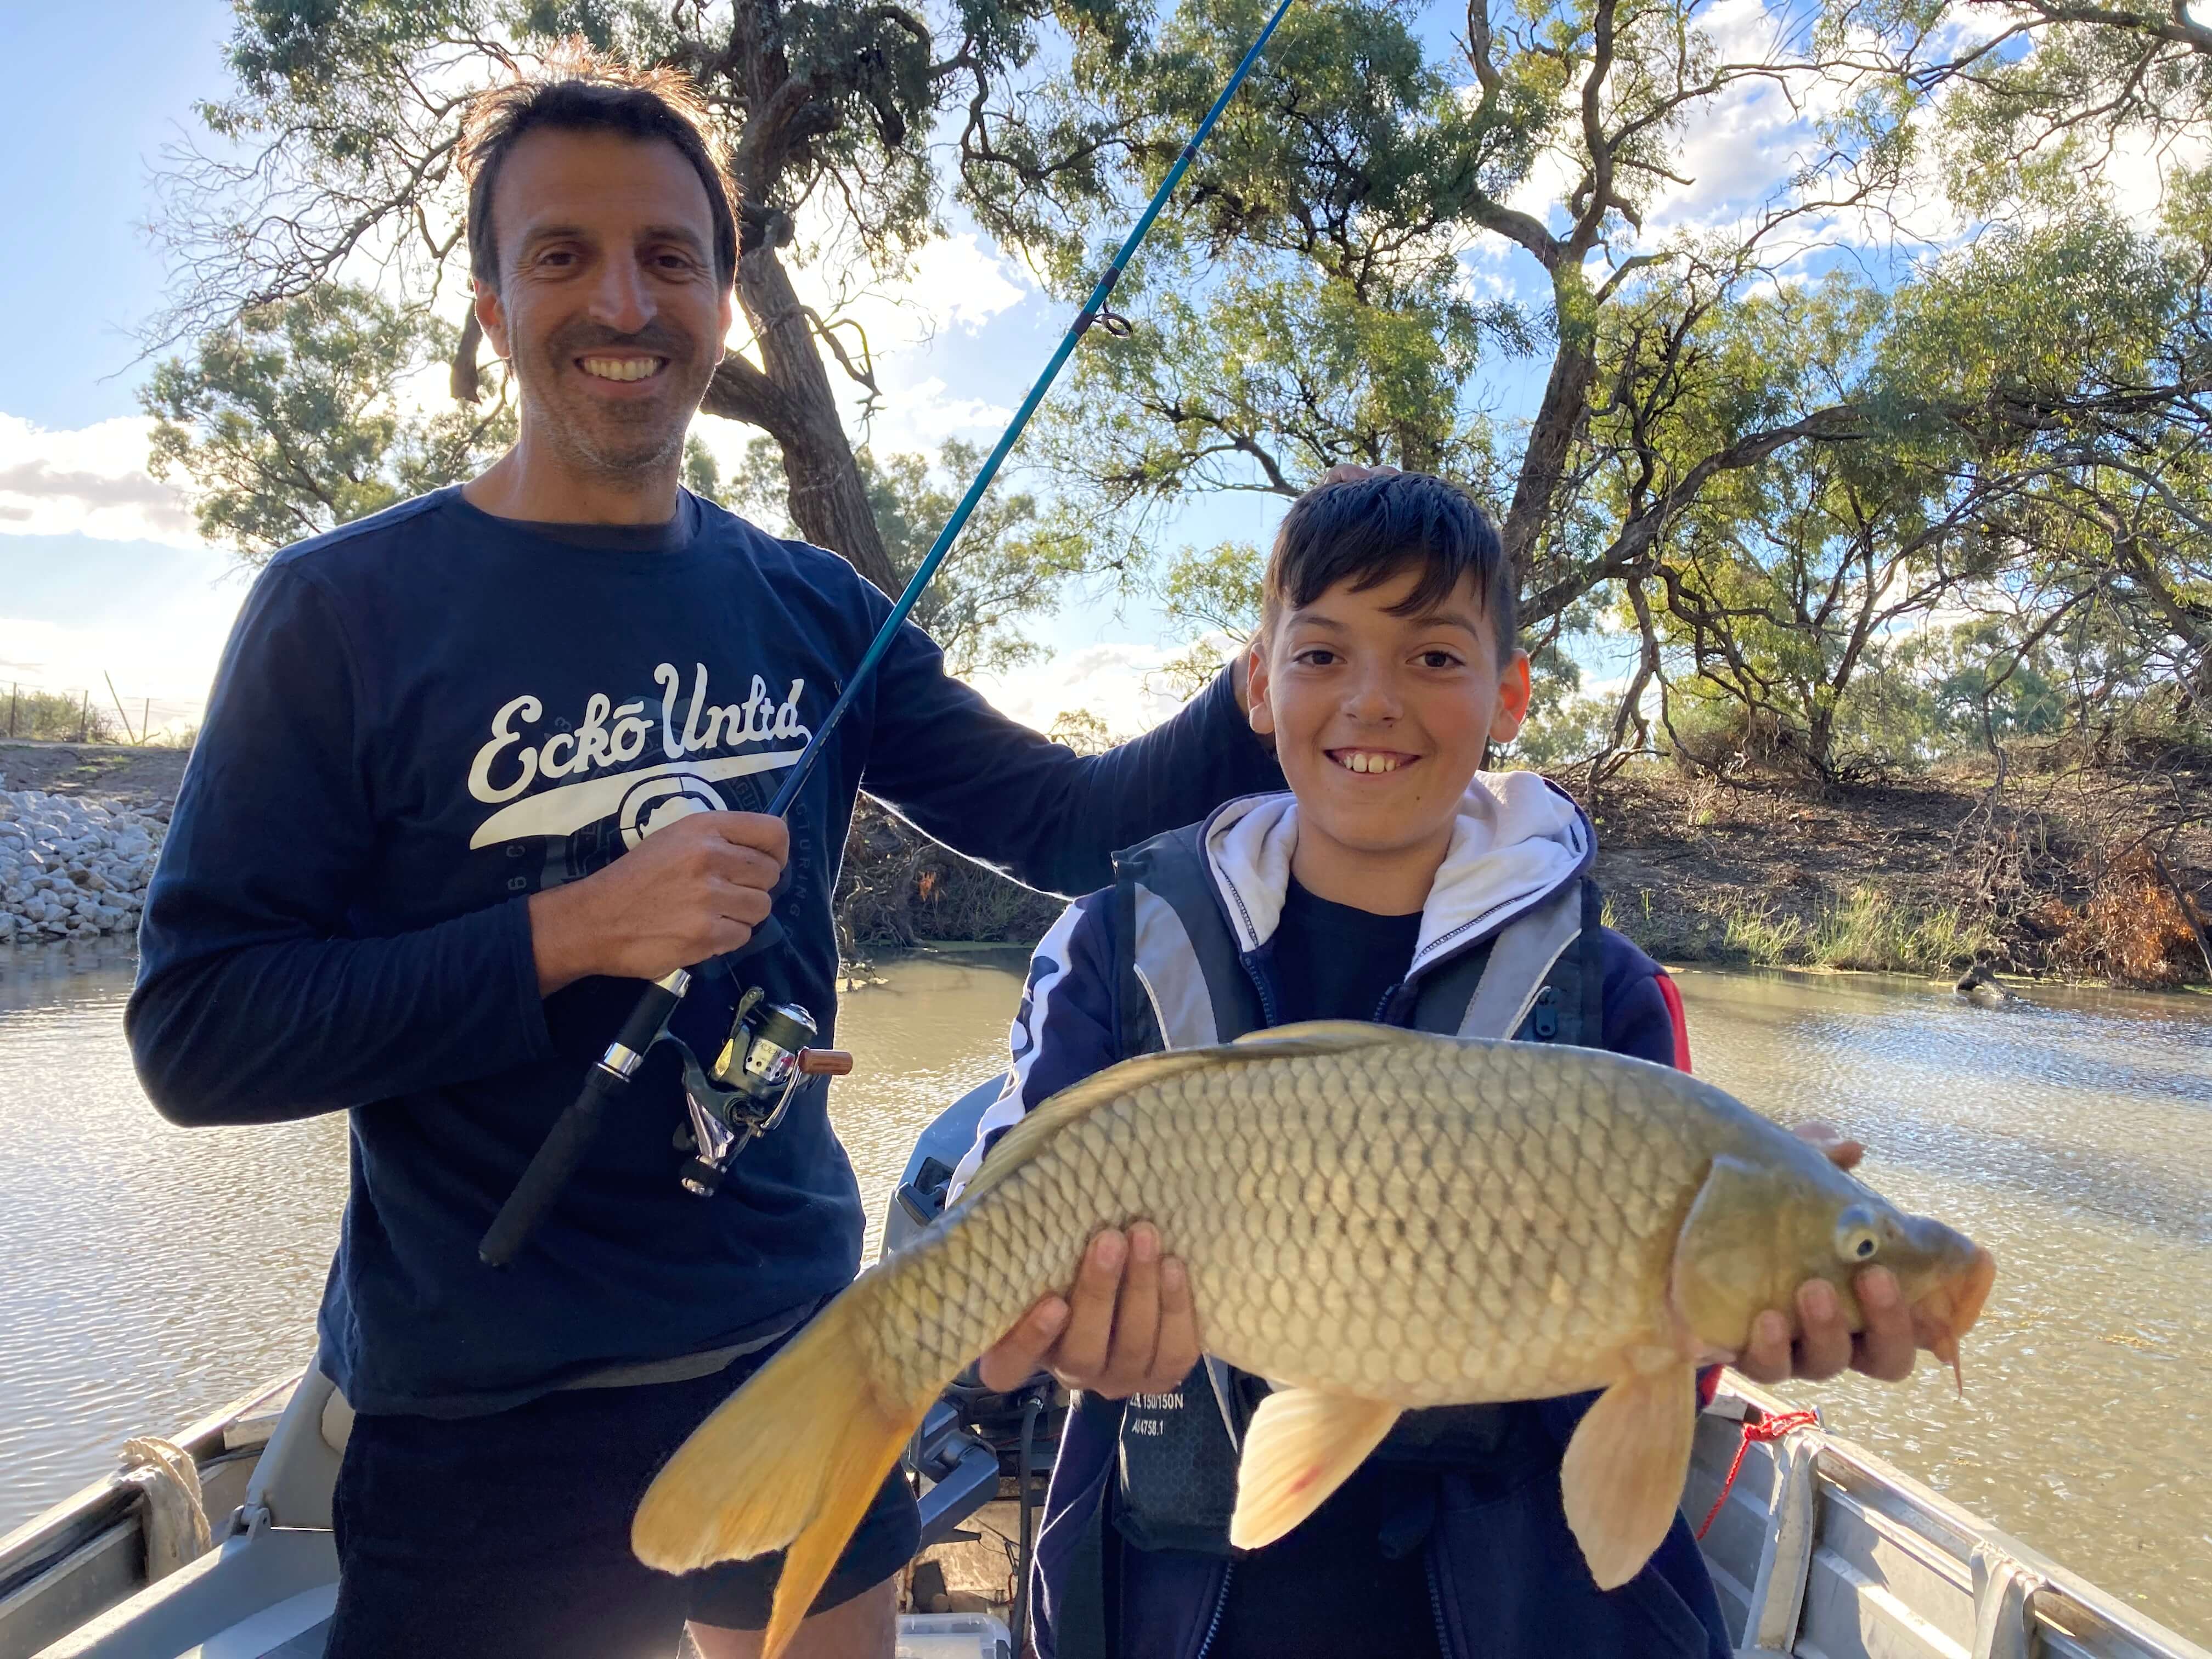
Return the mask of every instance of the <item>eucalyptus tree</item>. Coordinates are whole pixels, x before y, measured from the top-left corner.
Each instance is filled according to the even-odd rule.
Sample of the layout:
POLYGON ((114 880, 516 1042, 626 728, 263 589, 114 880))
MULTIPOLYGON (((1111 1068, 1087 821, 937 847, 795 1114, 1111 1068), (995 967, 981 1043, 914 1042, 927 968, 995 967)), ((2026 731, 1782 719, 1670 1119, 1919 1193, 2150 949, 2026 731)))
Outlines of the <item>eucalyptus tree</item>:
POLYGON ((252 307, 229 326, 202 336, 190 356, 158 365, 141 394, 141 404, 154 418, 149 465, 155 477, 187 482, 200 533, 257 562, 278 549, 475 471, 513 441, 516 422, 502 377, 495 392, 465 405, 410 398, 409 382, 439 369, 456 351, 456 331, 429 315, 401 308, 361 288, 328 283, 298 298, 252 307))
MULTIPOLYGON (((1594 422, 1680 379, 1643 364, 1622 379, 1618 356, 1729 304, 1778 258, 1794 225, 1843 202, 1873 202, 1893 173, 1888 136, 1844 103, 1788 194, 1732 230, 1699 236, 1645 234, 1645 218, 1686 180, 1680 156, 1692 127, 1754 82, 1795 94, 1845 67, 1804 19, 1762 24, 1723 49, 1710 0, 1568 0, 1468 9, 1463 37, 1446 44, 1420 7, 1322 2, 1296 9, 1194 169, 1193 184, 1124 302, 1136 326, 1085 357, 1076 412, 1060 422, 1052 459, 1113 514, 1144 515, 1196 489, 1295 494, 1332 463, 1386 462, 1443 471, 1467 482, 1496 507, 1532 622, 1546 623, 1647 558, 1656 531, 1716 473, 1744 465, 1841 419, 1812 408, 1766 410, 1767 423, 1723 434, 1711 453, 1652 474, 1638 515, 1601 526, 1583 511, 1598 473, 1644 461, 1597 441, 1594 422), (1507 420, 1491 369, 1530 382, 1526 408, 1507 420), (1516 304, 1500 277, 1525 270, 1542 298, 1516 304)), ((1072 73, 1032 94, 1037 125, 1055 131, 1085 116, 1098 136, 1083 189, 1048 172, 1003 165, 974 194, 995 228, 1072 286, 1088 267, 1099 222, 1171 162, 1181 130, 1258 15, 1253 0, 1182 0, 1134 45, 1077 40, 1072 73)))

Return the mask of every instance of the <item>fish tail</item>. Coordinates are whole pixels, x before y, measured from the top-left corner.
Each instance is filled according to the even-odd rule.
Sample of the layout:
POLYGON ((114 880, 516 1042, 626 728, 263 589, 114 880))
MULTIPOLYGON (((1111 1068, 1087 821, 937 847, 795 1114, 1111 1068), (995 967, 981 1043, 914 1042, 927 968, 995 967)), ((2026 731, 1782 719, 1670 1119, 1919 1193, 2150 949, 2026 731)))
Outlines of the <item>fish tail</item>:
POLYGON ((917 1377, 888 1394, 872 1373, 871 1346, 861 1340, 878 1309, 865 1279, 840 1297, 697 1428, 655 1479, 638 1509, 631 1530, 634 1552, 647 1565, 672 1573, 693 1571, 716 1562, 787 1551, 763 1642, 763 1659, 775 1659, 792 1638, 864 1514, 947 1378, 917 1377))

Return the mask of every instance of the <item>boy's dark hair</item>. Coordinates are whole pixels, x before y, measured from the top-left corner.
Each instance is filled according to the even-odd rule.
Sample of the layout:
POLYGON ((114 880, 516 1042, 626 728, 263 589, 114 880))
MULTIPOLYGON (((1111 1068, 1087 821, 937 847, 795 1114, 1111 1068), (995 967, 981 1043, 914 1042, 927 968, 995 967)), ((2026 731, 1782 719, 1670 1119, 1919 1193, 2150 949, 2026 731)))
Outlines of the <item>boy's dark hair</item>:
POLYGON ((1420 571, 1418 585, 1393 612, 1413 617, 1435 609, 1471 577, 1479 604, 1494 628, 1501 663, 1517 647, 1517 599, 1514 574, 1496 528, 1470 495, 1446 480, 1429 475, 1401 472, 1322 483, 1298 497, 1278 528, 1263 584, 1263 617, 1268 628, 1285 611, 1311 605, 1333 586, 1349 581, 1354 592, 1369 590, 1411 568, 1420 571))
POLYGON ((459 162, 470 183, 466 226, 472 276, 489 289, 498 288, 497 241, 491 206, 500 167, 518 140, 530 131, 608 131, 638 139, 661 139, 674 145, 697 173, 708 196, 713 223, 713 252, 717 283, 726 288, 733 277, 738 247, 733 207, 737 193, 712 139, 708 110, 690 78, 675 69, 636 70, 573 40, 556 47, 539 70, 486 89, 471 100, 463 126, 459 162))

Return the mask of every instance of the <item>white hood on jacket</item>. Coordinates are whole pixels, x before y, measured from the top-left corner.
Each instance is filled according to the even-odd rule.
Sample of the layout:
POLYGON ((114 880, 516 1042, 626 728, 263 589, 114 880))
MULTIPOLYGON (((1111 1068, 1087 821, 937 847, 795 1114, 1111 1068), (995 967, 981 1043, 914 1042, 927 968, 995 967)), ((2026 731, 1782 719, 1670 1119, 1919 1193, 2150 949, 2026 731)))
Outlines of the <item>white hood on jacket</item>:
MULTIPOLYGON (((1443 955, 1488 933, 1553 894, 1584 868, 1594 851, 1595 836, 1580 807, 1533 772, 1477 773, 1460 805, 1452 841, 1425 903, 1412 969, 1417 973, 1443 955)), ((1206 859, 1243 951, 1256 949, 1271 937, 1279 922, 1297 836, 1297 808, 1294 795, 1285 793, 1240 798, 1224 805, 1205 826, 1206 859)))

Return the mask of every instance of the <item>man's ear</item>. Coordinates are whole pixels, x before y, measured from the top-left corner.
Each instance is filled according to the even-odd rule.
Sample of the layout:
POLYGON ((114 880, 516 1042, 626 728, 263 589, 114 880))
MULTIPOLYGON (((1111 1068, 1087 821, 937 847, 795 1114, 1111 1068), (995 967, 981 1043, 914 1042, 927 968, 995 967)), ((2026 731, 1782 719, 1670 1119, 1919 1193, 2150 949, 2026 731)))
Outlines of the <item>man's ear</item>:
POLYGON ((1492 743, 1509 744, 1517 736, 1528 715, 1531 696, 1530 665, 1527 652, 1516 649, 1501 671, 1498 706, 1488 733, 1492 743))
POLYGON ((1268 699, 1269 675, 1267 633, 1264 627, 1255 633, 1246 648, 1246 696, 1248 720, 1251 730, 1263 736, 1273 736, 1275 724, 1268 699))
POLYGON ((486 340, 490 343, 494 355, 499 358, 511 361, 509 338, 502 307, 496 290, 481 280, 472 278, 474 313, 486 340))

